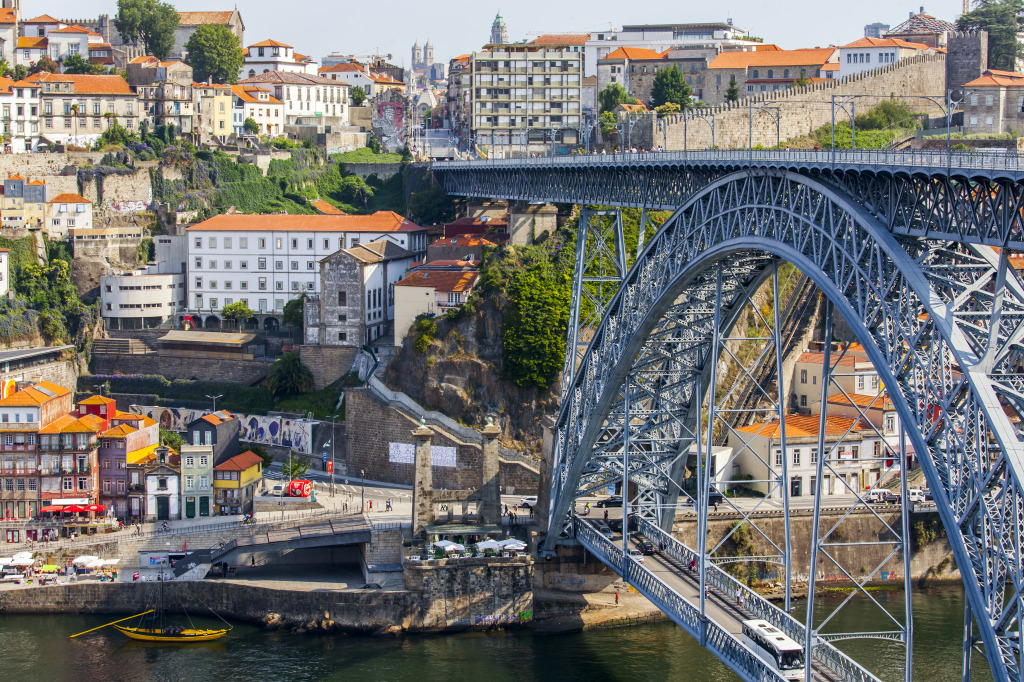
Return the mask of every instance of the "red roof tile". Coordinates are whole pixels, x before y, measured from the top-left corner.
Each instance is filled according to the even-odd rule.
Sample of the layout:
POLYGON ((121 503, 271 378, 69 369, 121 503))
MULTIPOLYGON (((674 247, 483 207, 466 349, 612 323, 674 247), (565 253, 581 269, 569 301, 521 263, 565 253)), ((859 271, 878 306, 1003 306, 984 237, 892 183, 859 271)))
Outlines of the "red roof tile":
POLYGON ((188 228, 189 231, 298 231, 365 232, 414 232, 426 229, 391 211, 379 211, 370 215, 289 215, 277 214, 267 215, 227 214, 219 215, 188 228))
POLYGON ((263 462, 262 458, 251 451, 245 451, 215 466, 214 469, 218 471, 243 471, 263 462))
POLYGON ((471 290, 480 274, 476 272, 449 271, 421 270, 410 274, 398 282, 394 286, 404 286, 427 287, 443 292, 461 292, 471 290))

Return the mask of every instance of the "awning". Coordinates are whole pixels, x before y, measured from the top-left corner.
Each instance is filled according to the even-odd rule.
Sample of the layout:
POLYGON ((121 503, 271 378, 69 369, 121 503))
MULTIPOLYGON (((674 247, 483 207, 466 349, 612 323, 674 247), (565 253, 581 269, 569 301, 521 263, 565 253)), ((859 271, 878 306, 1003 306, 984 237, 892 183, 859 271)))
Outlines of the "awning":
POLYGON ((96 561, 99 557, 92 555, 85 555, 74 558, 72 562, 73 565, 85 565, 96 561))
POLYGON ((98 513, 102 512, 106 509, 105 505, 96 504, 92 504, 84 507, 84 511, 90 512, 94 512, 98 513))
POLYGON ((50 564, 42 566, 41 571, 45 573, 56 573, 60 568, 56 565, 50 564))
POLYGON ((50 505, 49 506, 45 506, 40 509, 40 512, 47 513, 59 512, 63 510, 64 506, 50 505))
POLYGON ((86 507, 78 505, 69 505, 65 507, 61 510, 65 513, 79 513, 87 511, 86 507))

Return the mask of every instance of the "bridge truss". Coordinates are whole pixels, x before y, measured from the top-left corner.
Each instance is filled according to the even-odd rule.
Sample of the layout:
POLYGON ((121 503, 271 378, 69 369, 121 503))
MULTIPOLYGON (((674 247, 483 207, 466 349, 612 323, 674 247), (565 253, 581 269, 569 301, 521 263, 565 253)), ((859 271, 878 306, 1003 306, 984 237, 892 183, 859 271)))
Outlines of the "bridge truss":
MULTIPOLYGON (((967 591, 964 668, 969 668, 971 644, 980 643, 996 679, 1022 679, 1018 634, 1023 609, 1021 552, 1023 449, 1018 426, 1024 401, 1021 353, 1024 326, 1024 288, 1010 264, 1007 247, 1022 247, 1020 174, 1004 170, 951 173, 953 167, 914 169, 913 163, 880 165, 862 157, 831 167, 794 155, 771 155, 763 164, 709 153, 705 160, 643 163, 539 164, 441 164, 437 169, 450 193, 506 198, 665 208, 675 210, 625 272, 620 240, 607 240, 609 215, 581 217, 572 320, 555 446, 547 549, 581 529, 572 514, 573 500, 626 475, 624 496, 648 531, 670 538, 692 451, 697 463, 698 548, 692 551, 701 570, 701 588, 717 568, 713 548, 707 548, 708 496, 721 463, 712 459, 714 434, 734 428, 723 406, 718 369, 729 339, 756 292, 770 282, 775 312, 760 319, 774 347, 779 386, 765 388, 761 405, 781 433, 781 460, 763 462, 762 488, 788 500, 786 421, 778 338, 778 264, 792 263, 824 294, 826 327, 837 314, 846 322, 877 371, 899 420, 899 452, 915 451, 932 492, 967 591), (584 276, 598 273, 601 295, 584 276), (615 245, 595 260, 593 247, 615 245)), ((810 577, 812 592, 816 565, 833 559, 841 539, 820 517, 824 475, 840 473, 842 455, 819 437, 810 577)), ((813 598, 804 624, 778 624, 806 646, 808 661, 836 660, 830 641, 862 633, 830 633, 814 619, 813 598)), ((906 511, 898 523, 879 517, 893 556, 906 563, 906 511)), ((793 564, 787 529, 771 556, 747 557, 784 566, 787 604, 793 564)), ((842 357, 850 348, 826 345, 819 383, 823 399, 839 377, 830 353, 842 357)), ((741 647, 717 647, 713 651, 746 679, 756 679, 741 647)), ((911 642, 909 608, 905 620, 872 636, 911 642)), ((842 679, 870 679, 864 668, 825 665, 842 679)), ((883 455, 881 469, 904 466, 907 458, 883 455)))

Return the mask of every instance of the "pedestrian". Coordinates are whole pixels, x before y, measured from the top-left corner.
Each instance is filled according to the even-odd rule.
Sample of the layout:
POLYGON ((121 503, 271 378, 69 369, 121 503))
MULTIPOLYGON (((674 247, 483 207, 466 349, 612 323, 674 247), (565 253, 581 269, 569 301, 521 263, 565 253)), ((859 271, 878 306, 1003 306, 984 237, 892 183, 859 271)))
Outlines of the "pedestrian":
POLYGON ((617 590, 615 593, 615 601, 616 607, 619 603, 619 593, 617 590))
POLYGON ((534 516, 534 509, 532 505, 529 509, 529 514, 532 519, 534 516))
POLYGON ((372 512, 373 510, 373 502, 371 499, 369 502, 369 511, 372 512))
POLYGON ((609 519, 609 513, 607 509, 605 509, 603 517, 605 522, 607 522, 609 519))
POLYGON ((255 559, 255 555, 251 555, 251 561, 250 565, 253 567, 255 567, 256 563, 255 559))

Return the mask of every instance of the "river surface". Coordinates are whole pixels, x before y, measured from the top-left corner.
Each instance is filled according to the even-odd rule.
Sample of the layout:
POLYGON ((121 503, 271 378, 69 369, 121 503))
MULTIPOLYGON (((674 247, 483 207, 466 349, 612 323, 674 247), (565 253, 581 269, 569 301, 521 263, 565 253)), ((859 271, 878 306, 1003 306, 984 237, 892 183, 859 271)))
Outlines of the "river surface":
MULTIPOLYGON (((22 682, 126 680, 279 680, 291 682, 310 680, 342 680, 359 682, 444 680, 485 682, 678 680, 714 682, 737 679, 728 669, 680 629, 669 623, 548 636, 527 633, 478 633, 443 636, 413 636, 396 639, 342 636, 291 635, 240 623, 220 642, 190 645, 160 645, 129 641, 111 628, 70 640, 66 636, 108 622, 111 617, 76 615, 0 616, 0 678, 22 682)), ((956 587, 940 587, 915 592, 914 678, 918 680, 950 680, 960 678, 963 591, 956 587)), ((903 648, 882 642, 845 642, 845 649, 859 661, 871 661, 872 671, 886 679, 902 678, 903 648)), ((875 607, 860 600, 841 611, 837 629, 878 621, 875 607)), ((902 593, 875 592, 886 607, 902 613, 902 593)), ((974 680, 990 679, 983 657, 975 656, 974 680)))

